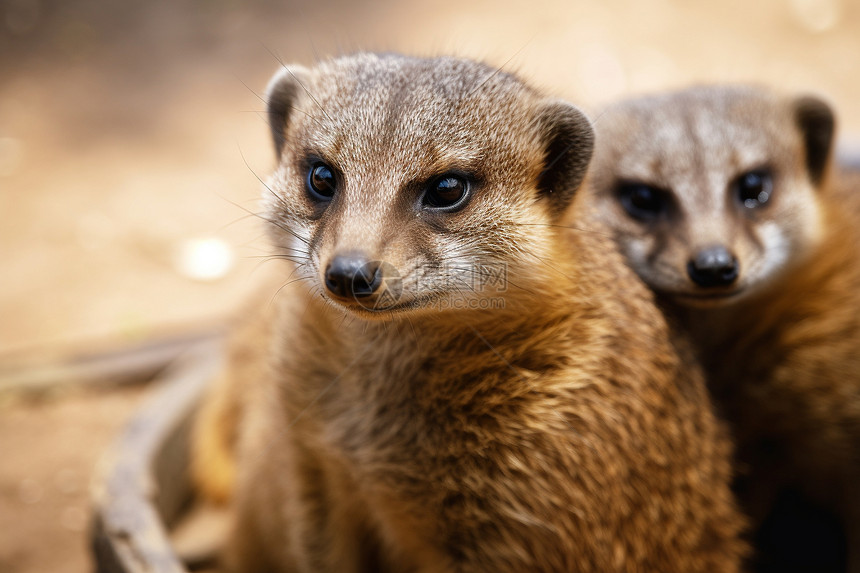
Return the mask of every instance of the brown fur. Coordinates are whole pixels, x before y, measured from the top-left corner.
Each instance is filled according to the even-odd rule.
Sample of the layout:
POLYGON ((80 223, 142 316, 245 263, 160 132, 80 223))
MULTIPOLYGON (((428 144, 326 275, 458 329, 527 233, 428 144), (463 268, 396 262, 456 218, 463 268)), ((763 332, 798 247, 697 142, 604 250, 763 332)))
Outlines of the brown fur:
MULTIPOLYGON (((268 350, 267 343, 272 327, 269 314, 272 309, 270 304, 258 304, 246 310, 244 317, 235 328, 230 340, 224 369, 213 383, 197 414, 192 430, 192 444, 191 469, 192 479, 203 497, 218 504, 226 504, 232 496, 236 479, 236 465, 235 456, 240 420, 242 416, 243 395, 255 381, 265 376, 268 350)), ((271 297, 270 289, 264 286, 259 293, 260 298, 271 297)), ((268 283, 274 277, 268 277, 268 283)))
POLYGON ((828 177, 827 163, 817 177, 815 159, 829 157, 833 120, 824 104, 808 99, 785 98, 757 88, 703 88, 622 103, 601 116, 590 200, 603 220, 611 226, 632 267, 657 291, 665 309, 696 342, 714 395, 733 426, 746 485, 743 501, 756 522, 765 516, 780 488, 797 489, 835 510, 846 524, 851 571, 860 569, 860 252, 860 185, 857 176, 828 177), (706 291, 685 278, 684 266, 697 249, 713 243, 723 243, 737 256, 741 268, 738 283, 721 291, 723 296, 707 302, 693 297, 706 291), (622 210, 614 187, 620 181, 638 180, 671 192, 678 211, 650 224, 635 221, 622 210), (771 201, 752 212, 732 200, 731 182, 739 173, 765 164, 775 172, 771 201), (778 226, 783 240, 770 241, 762 236, 765 225, 778 226), (810 109, 816 113, 808 124, 796 118, 810 109))
POLYGON ((295 259, 291 284, 277 298, 253 343, 267 369, 230 395, 240 400, 234 530, 227 558, 236 571, 584 571, 736 571, 743 547, 737 539, 741 524, 729 491, 729 446, 711 411, 700 373, 684 364, 645 288, 635 279, 604 234, 576 232, 556 224, 582 178, 590 152, 591 129, 574 107, 544 98, 510 75, 466 60, 443 58, 431 60, 362 54, 276 77, 269 91, 270 116, 281 164, 270 182, 269 213, 276 252, 295 259), (403 294, 397 306, 374 313, 357 304, 335 302, 324 289, 322 273, 333 254, 359 248, 401 270, 403 294), (419 197, 428 180, 454 168, 476 182, 472 198, 462 210, 444 214, 421 209, 419 197), (343 178, 335 198, 321 211, 304 190, 307 153, 334 166, 343 178), (466 284, 477 265, 506 265, 507 287, 492 291, 466 284), (492 297, 501 297, 502 307, 481 308, 492 297))

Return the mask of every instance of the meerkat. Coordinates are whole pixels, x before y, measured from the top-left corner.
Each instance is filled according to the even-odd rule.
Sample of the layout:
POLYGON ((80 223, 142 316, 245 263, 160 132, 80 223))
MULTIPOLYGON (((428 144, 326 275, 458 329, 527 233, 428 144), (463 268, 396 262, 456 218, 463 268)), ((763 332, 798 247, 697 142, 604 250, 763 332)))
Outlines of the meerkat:
MULTIPOLYGON (((631 268, 654 290, 671 320, 694 341, 718 407, 733 426, 741 475, 737 489, 754 522, 761 524, 782 491, 796 492, 837 516, 845 532, 850 571, 860 571, 860 267, 860 209, 858 176, 835 173, 830 156, 835 132, 835 116, 828 105, 815 97, 787 97, 759 87, 701 87, 625 101, 608 108, 596 124, 596 148, 587 195, 596 217, 610 227, 631 268)), ((831 539, 828 553, 812 553, 813 571, 845 568, 841 547, 831 539)), ((803 541, 783 540, 783 549, 797 549, 785 569, 767 561, 778 557, 761 555, 761 570, 798 571, 797 555, 806 551, 803 541)))
POLYGON ((574 232, 557 224, 576 196, 591 154, 593 131, 587 118, 575 106, 542 95, 512 74, 465 59, 356 54, 322 62, 312 69, 290 66, 272 78, 266 100, 278 165, 264 189, 274 254, 293 261, 281 282, 294 281, 277 296, 266 296, 238 355, 262 361, 217 387, 199 420, 195 474, 203 491, 231 497, 235 521, 224 561, 232 571, 540 572, 736 571, 746 548, 739 537, 743 523, 730 491, 730 444, 716 419, 701 374, 683 359, 647 289, 635 278, 605 233, 574 232), (217 425, 236 424, 234 470, 229 469, 231 435, 217 425), (504 278, 480 285, 476 277, 504 278))

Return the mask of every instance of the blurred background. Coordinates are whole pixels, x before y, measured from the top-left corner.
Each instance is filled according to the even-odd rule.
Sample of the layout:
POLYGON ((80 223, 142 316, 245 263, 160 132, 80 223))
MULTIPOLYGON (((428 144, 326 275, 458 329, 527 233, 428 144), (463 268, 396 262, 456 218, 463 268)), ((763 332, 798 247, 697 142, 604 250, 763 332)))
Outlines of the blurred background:
POLYGON ((145 390, 138 387, 82 389, 73 384, 53 384, 23 391, 10 373, 72 355, 207 329, 235 313, 254 284, 255 270, 266 246, 253 216, 260 183, 274 164, 260 94, 281 60, 311 65, 317 59, 357 50, 391 50, 420 55, 453 54, 475 57, 520 73, 532 83, 595 112, 618 97, 706 82, 749 81, 825 96, 837 108, 843 138, 860 134, 860 4, 847 0, 790 0, 697 2, 676 0, 530 1, 485 0, 420 3, 409 0, 271 2, 135 0, 0 0, 0 569, 5 572, 88 571, 85 533, 88 520, 88 481, 95 461, 139 402, 145 390))

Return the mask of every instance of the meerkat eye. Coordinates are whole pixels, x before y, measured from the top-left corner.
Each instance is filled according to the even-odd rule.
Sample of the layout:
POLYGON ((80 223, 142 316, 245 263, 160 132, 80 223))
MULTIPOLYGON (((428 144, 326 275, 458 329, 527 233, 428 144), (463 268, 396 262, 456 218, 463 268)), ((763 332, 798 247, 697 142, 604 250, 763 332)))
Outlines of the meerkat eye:
POLYGON ((422 197, 422 204, 429 208, 447 211, 455 211, 466 205, 470 195, 470 186, 469 182, 465 177, 455 174, 445 174, 432 180, 427 187, 422 197))
POLYGON ((733 186, 739 200, 743 206, 749 209, 753 209, 764 205, 770 198, 772 191, 772 178, 770 173, 766 170, 754 170, 742 174, 735 181, 733 186))
POLYGON ((618 194, 621 204, 629 215, 636 219, 645 221, 655 219, 667 210, 668 204, 666 192, 643 183, 623 183, 618 188, 618 194))
POLYGON ((336 178, 332 169, 327 164, 320 162, 316 162, 310 167, 307 178, 307 188, 310 195, 314 200, 321 201, 329 201, 333 196, 336 190, 336 178))

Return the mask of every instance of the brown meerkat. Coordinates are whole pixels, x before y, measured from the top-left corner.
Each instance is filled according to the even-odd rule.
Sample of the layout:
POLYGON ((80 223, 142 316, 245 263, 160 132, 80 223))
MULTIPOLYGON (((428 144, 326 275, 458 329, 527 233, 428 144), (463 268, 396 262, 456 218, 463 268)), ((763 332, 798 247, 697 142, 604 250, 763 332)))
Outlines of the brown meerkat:
MULTIPOLYGON (((596 148, 587 195, 599 219, 610 226, 631 267, 653 289, 669 315, 695 342, 716 402, 734 428, 742 476, 738 491, 755 521, 763 522, 780 491, 797 492, 839 516, 848 544, 821 540, 831 553, 812 553, 813 571, 826 571, 829 563, 844 570, 845 544, 852 572, 860 570, 860 326, 860 216, 859 185, 833 173, 830 156, 835 126, 834 115, 828 105, 813 97, 786 98, 762 88, 736 86, 698 88, 626 101, 609 108, 596 123, 596 148)), ((800 570, 797 561, 809 540, 782 540, 783 549, 797 549, 785 569, 766 562, 776 555, 762 555, 763 566, 782 571, 800 570)))
POLYGON ((509 73, 464 59, 358 54, 324 62, 310 70, 293 67, 276 75, 267 90, 268 113, 279 163, 265 190, 274 254, 291 260, 291 286, 264 300, 244 347, 264 365, 235 370, 252 374, 219 386, 197 433, 199 449, 231 447, 218 419, 238 420, 235 485, 230 488, 230 469, 207 484, 207 458, 219 473, 231 455, 201 451, 195 472, 204 491, 231 492, 235 521, 225 561, 235 571, 545 572, 736 571, 745 548, 738 535, 742 524, 730 491, 730 445, 713 414, 703 379, 681 359, 648 290, 636 279, 605 234, 574 232, 557 224, 581 183, 592 149, 592 130, 586 117, 572 105, 543 96, 509 73))

